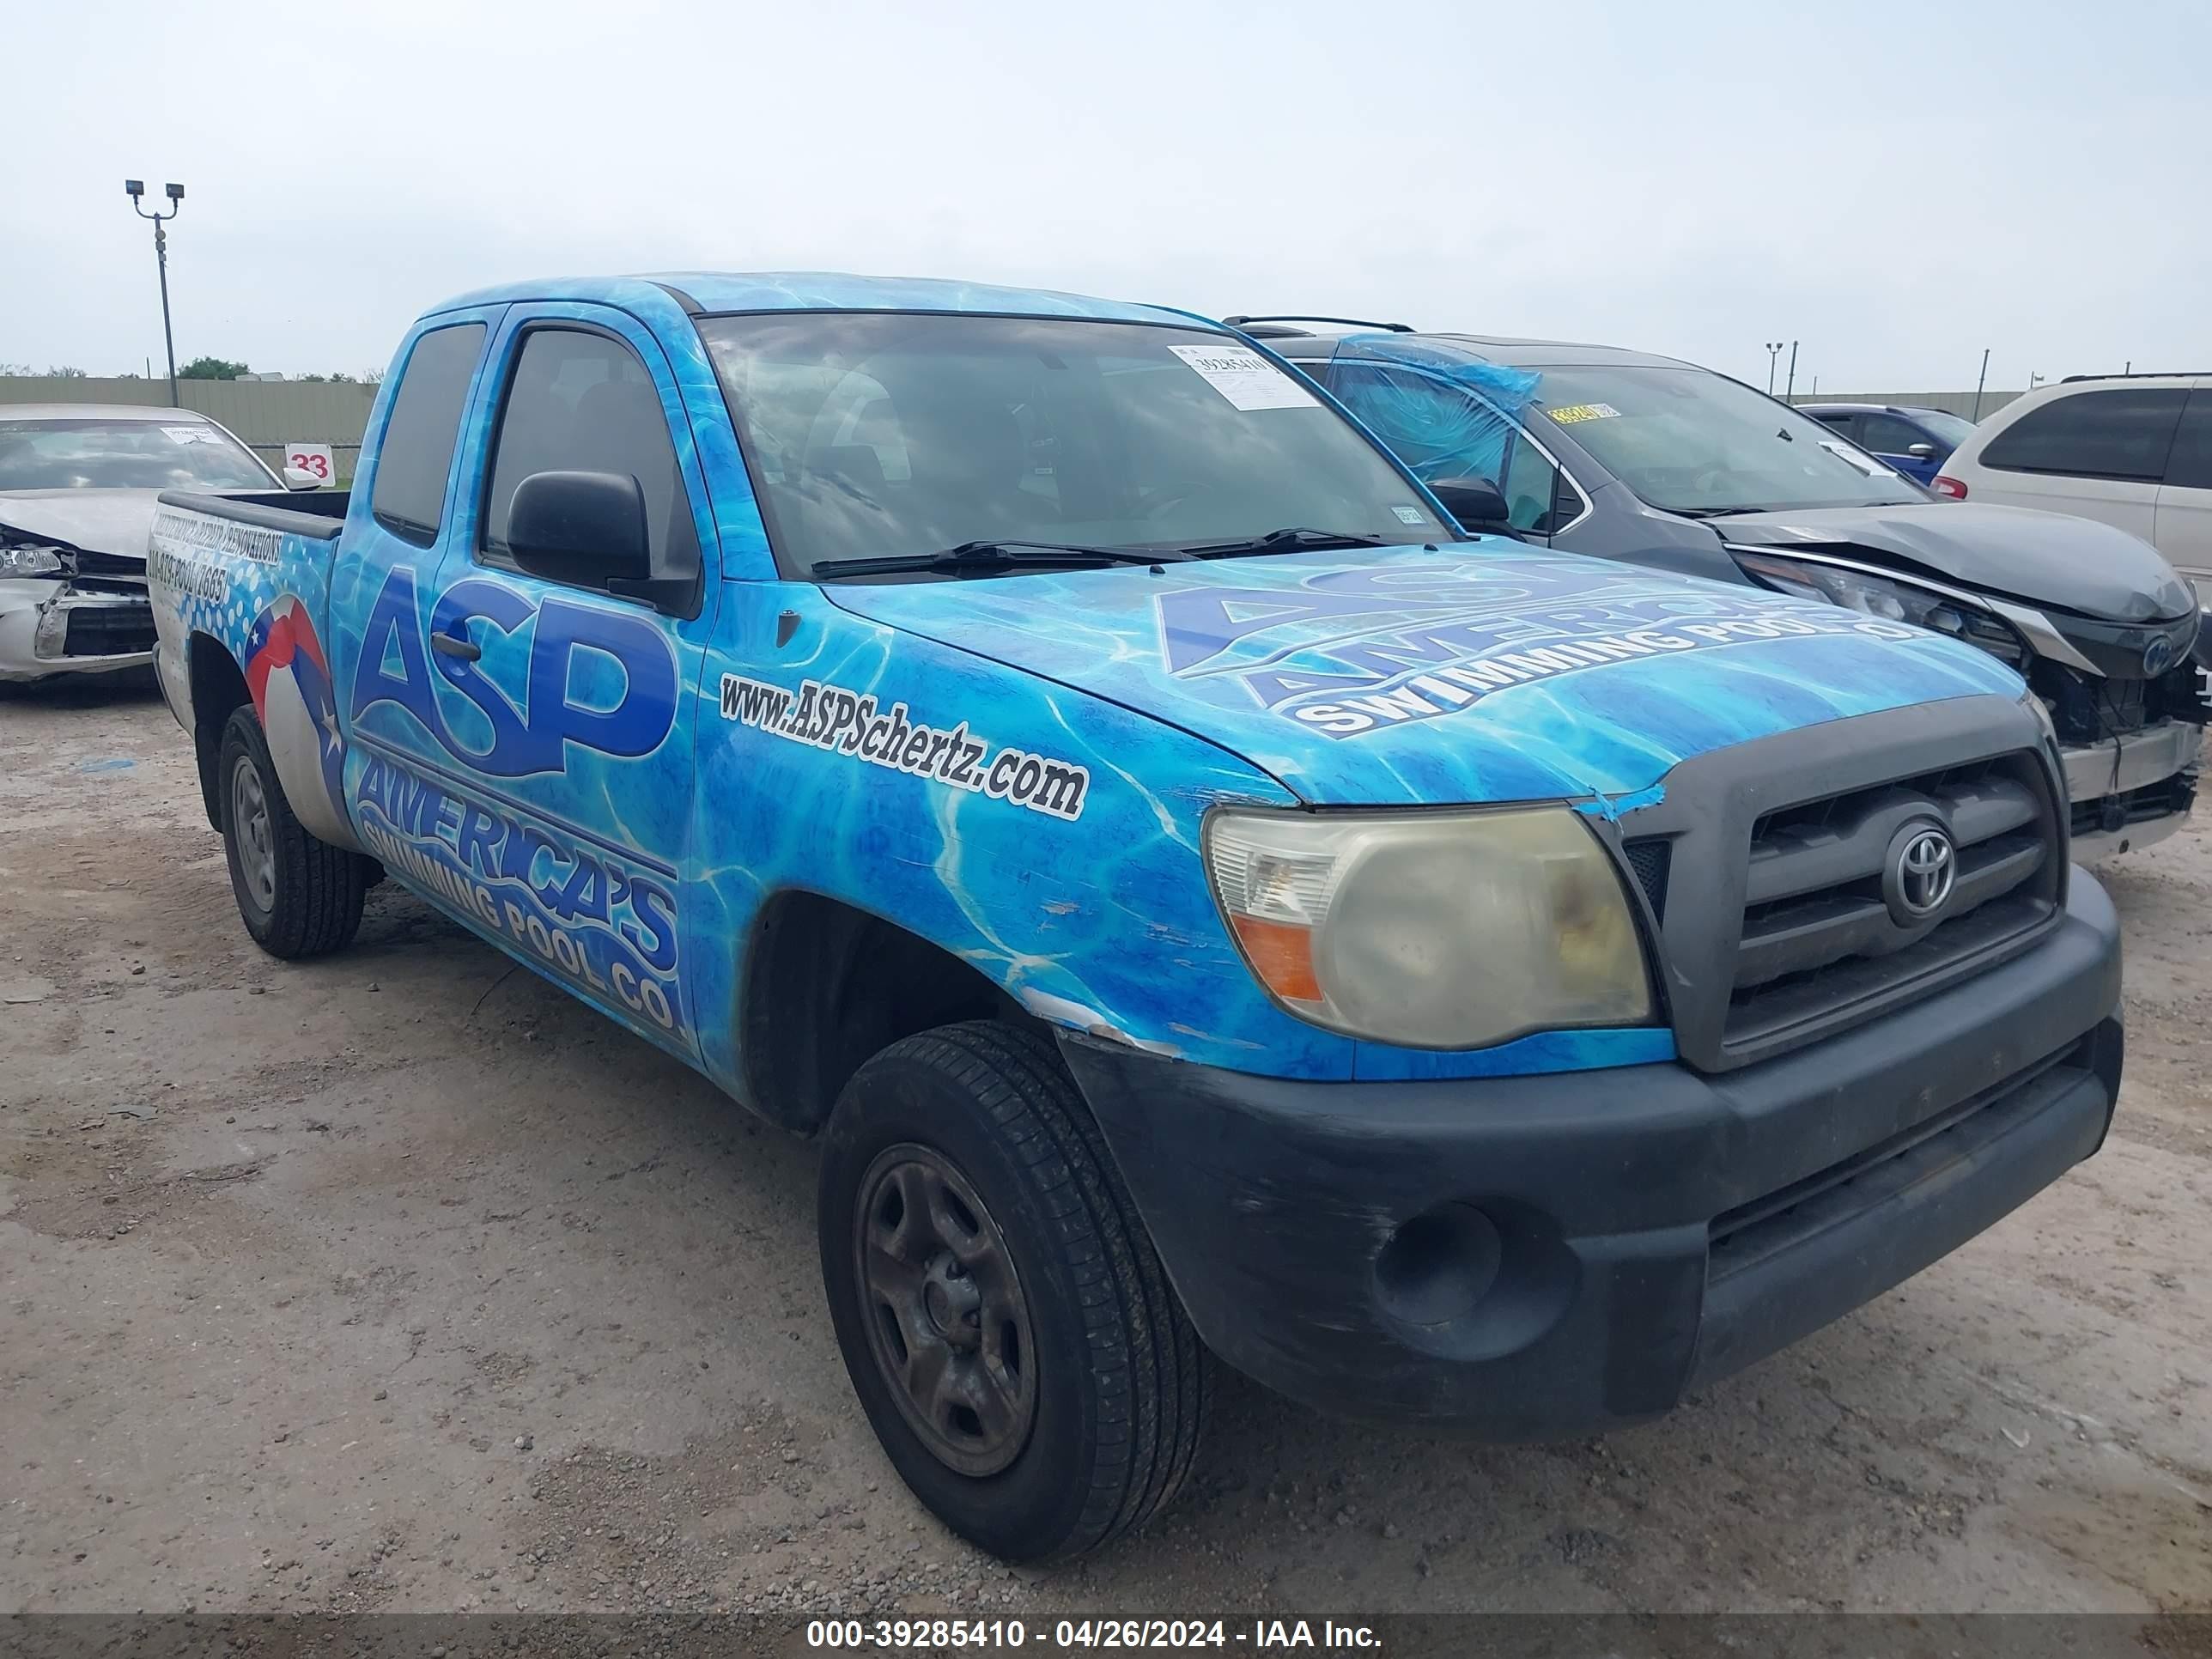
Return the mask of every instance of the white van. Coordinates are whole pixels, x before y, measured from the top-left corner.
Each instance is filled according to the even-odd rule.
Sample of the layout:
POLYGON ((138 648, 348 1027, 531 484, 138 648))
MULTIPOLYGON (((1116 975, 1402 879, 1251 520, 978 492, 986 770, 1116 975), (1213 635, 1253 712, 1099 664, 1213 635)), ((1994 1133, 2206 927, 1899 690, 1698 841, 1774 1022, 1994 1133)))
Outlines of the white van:
POLYGON ((2143 538, 2196 586, 2201 603, 2212 603, 2212 374, 2074 377, 2031 392, 1993 414, 1959 446, 1933 483, 1936 493, 1958 499, 2044 508, 2094 519, 2143 538))

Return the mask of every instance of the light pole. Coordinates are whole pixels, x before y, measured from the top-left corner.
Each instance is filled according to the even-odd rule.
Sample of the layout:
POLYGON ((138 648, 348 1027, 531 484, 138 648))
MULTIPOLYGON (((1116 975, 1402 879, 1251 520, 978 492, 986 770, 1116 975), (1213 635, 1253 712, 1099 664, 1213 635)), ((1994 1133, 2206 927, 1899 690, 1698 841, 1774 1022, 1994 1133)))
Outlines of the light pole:
POLYGON ((1771 398, 1773 389, 1778 354, 1782 350, 1784 343, 1764 343, 1765 349, 1769 352, 1770 359, 1769 374, 1766 390, 1767 393, 1771 398))
POLYGON ((1794 404, 1794 383, 1798 352, 1798 342, 1793 340, 1790 344, 1790 354, 1784 400, 1794 404))
POLYGON ((1990 349, 1985 348, 1975 394, 1972 420, 1978 422, 1986 381, 1987 369, 1990 356, 1990 349))
POLYGON ((149 214, 142 204, 145 187, 141 180, 127 179, 124 185, 139 216, 153 222, 162 305, 166 349, 173 407, 179 405, 166 270, 166 237, 163 222, 178 216, 185 192, 182 185, 173 182, 165 185, 165 194, 172 205, 167 215, 157 210, 149 214))

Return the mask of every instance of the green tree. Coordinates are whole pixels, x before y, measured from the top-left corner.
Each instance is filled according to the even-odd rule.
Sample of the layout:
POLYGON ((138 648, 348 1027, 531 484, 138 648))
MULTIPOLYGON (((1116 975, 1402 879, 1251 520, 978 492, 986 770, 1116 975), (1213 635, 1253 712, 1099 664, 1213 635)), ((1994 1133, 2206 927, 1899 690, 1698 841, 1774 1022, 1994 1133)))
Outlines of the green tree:
POLYGON ((246 362, 235 362, 204 355, 179 368, 177 372, 179 380, 235 380, 240 375, 251 372, 250 367, 246 362))

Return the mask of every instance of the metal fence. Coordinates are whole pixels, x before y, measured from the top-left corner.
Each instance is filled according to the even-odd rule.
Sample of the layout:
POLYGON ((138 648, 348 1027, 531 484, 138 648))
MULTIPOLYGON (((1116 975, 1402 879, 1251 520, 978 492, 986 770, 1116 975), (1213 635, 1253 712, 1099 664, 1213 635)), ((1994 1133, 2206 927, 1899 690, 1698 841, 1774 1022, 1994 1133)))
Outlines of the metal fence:
MULTIPOLYGON (((284 446, 295 443, 329 444, 340 482, 349 481, 378 387, 362 383, 184 380, 178 383, 180 404, 220 422, 273 465, 281 467, 284 446)), ((134 378, 0 376, 0 403, 115 404, 151 407, 170 407, 167 380, 134 378)))
POLYGON ((1794 394, 1790 402, 1800 405, 1811 403, 1854 403, 1936 409, 1972 419, 1985 418, 2008 403, 2026 394, 2020 391, 1985 391, 1980 394, 1978 416, 1975 411, 1977 393, 1970 390, 1965 392, 1824 392, 1816 395, 1810 392, 1794 394))
MULTIPOLYGON (((178 384, 181 404, 219 421, 279 470, 287 445, 296 443, 328 444, 339 484, 351 482, 377 386, 356 383, 187 380, 178 384)), ((106 403, 165 407, 169 404, 167 379, 69 377, 0 377, 0 405, 14 403, 106 403)), ((1793 402, 1843 402, 1921 406, 1973 416, 1977 394, 1969 392, 1798 393, 1793 402)), ((1980 394, 1980 416, 1987 416, 2024 393, 2015 391, 1989 391, 1980 394)))

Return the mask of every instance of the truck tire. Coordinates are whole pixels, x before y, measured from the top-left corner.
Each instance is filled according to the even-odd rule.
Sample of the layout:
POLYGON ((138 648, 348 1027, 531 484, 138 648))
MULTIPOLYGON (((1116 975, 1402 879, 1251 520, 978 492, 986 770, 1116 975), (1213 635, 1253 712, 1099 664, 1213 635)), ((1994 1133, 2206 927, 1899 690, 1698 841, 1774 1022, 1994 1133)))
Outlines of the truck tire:
POLYGON ((264 951, 283 960, 299 959, 335 951, 352 941, 362 919, 369 860, 314 837, 300 824, 282 789, 258 720, 252 706, 243 704, 231 714, 223 732, 218 762, 218 796, 228 870, 238 908, 252 937, 264 951))
POLYGON ((941 1027, 893 1043, 863 1065, 842 1093, 825 1133, 817 1218, 825 1287, 840 1346, 859 1399, 895 1468, 921 1501, 953 1530, 1003 1560, 1028 1561, 1076 1556, 1146 1522, 1176 1497, 1196 1455, 1211 1392, 1208 1359, 1177 1300, 1094 1122, 1049 1040, 1016 1027, 980 1020, 941 1027))

